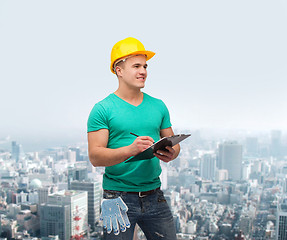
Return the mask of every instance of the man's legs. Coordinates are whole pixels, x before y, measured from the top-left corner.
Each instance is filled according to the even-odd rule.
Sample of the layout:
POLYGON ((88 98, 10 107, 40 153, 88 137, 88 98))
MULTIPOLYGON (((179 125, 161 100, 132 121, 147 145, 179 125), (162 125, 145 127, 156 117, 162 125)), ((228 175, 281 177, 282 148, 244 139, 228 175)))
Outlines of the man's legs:
POLYGON ((173 216, 161 190, 159 190, 154 194, 140 199, 141 203, 142 213, 141 217, 138 222, 138 224, 141 228, 146 236, 147 240, 176 240, 176 233, 174 221, 173 216))
POLYGON ((156 192, 150 195, 144 197, 140 197, 135 194, 124 193, 120 194, 117 194, 113 197, 118 197, 120 196, 128 207, 128 211, 127 213, 131 224, 131 228, 127 228, 126 232, 120 232, 119 235, 115 235, 112 231, 109 235, 104 230, 104 240, 132 240, 136 223, 137 223, 143 231, 147 239, 148 240, 176 240, 176 234, 175 227, 172 214, 168 205, 165 199, 161 190, 157 190, 156 192))

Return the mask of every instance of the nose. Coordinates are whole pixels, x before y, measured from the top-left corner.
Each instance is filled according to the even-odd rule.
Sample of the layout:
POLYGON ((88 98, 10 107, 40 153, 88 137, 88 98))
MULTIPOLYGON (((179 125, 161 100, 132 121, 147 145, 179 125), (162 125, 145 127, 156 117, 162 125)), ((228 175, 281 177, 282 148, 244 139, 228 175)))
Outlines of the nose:
POLYGON ((144 67, 141 67, 140 70, 140 74, 142 74, 146 75, 147 71, 148 70, 144 67))

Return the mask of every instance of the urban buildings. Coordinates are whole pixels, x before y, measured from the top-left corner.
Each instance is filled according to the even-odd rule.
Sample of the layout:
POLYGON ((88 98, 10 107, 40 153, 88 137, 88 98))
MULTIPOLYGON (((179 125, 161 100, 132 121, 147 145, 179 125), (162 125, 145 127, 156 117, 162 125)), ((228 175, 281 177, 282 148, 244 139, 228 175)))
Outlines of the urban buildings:
POLYGON ((14 158, 16 162, 18 162, 20 157, 21 145, 17 144, 16 141, 12 141, 12 149, 11 153, 13 160, 14 158))
POLYGON ((276 228, 276 240, 283 240, 287 239, 287 199, 282 200, 284 201, 280 200, 277 207, 277 211, 276 228))
POLYGON ((41 225, 40 230, 42 238, 43 237, 48 237, 51 235, 58 235, 60 239, 67 240, 71 239, 71 213, 70 206, 68 205, 62 205, 50 204, 47 203, 40 205, 40 211, 41 221, 40 219, 41 225))
MULTIPOLYGON (((205 139, 200 136, 200 131, 196 131, 195 138, 188 139, 181 144, 182 151, 177 159, 168 163, 162 163, 162 188, 165 193, 167 203, 171 206, 176 226, 178 240, 193 239, 210 239, 215 240, 224 239, 267 240, 286 239, 286 222, 287 216, 285 196, 287 192, 287 168, 285 148, 287 148, 287 140, 286 133, 275 131, 252 136, 248 134, 239 136, 230 136, 231 141, 219 136, 205 139), (275 149, 280 149, 280 154, 275 154, 275 149)), ((17 154, 16 147, 9 143, 8 147, 0 146, 0 237, 10 239, 70 239, 77 236, 85 238, 102 239, 102 228, 99 220, 101 196, 101 181, 104 168, 93 168, 88 159, 86 144, 70 147, 59 147, 36 152, 29 152, 17 154)), ((140 228, 136 234, 138 240, 145 240, 140 228)))
POLYGON ((281 138, 281 134, 282 134, 280 130, 272 130, 271 133, 271 141, 270 152, 271 156, 276 157, 280 157, 282 152, 281 138))
POLYGON ((99 223, 100 213, 101 193, 101 188, 100 183, 96 181, 94 182, 73 181, 72 183, 71 181, 70 189, 73 190, 86 191, 88 194, 88 221, 89 226, 94 230, 97 223, 98 221, 99 223))
POLYGON ((214 180, 215 178, 216 162, 216 158, 215 154, 211 154, 209 153, 210 154, 205 154, 201 157, 200 168, 200 174, 202 178, 209 180, 214 180))
POLYGON ((237 181, 241 180, 242 176, 242 154, 243 152, 242 145, 237 143, 236 141, 232 141, 228 142, 224 142, 224 143, 219 145, 218 164, 219 169, 225 169, 228 171, 228 175, 230 180, 237 181))

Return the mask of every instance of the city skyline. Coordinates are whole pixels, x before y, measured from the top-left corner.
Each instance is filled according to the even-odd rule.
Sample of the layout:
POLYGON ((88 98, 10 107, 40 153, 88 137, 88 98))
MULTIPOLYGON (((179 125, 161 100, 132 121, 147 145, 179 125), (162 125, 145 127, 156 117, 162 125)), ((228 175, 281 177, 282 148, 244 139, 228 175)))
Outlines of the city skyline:
MULTIPOLYGON (((181 240, 206 238, 215 240, 224 239, 234 239, 255 240, 264 239, 275 240, 276 235, 284 236, 286 218, 287 186, 286 141, 282 141, 282 131, 272 131, 267 135, 251 137, 247 134, 242 142, 235 138, 231 143, 228 139, 207 138, 201 137, 200 131, 193 133, 193 137, 182 142, 181 152, 177 159, 168 163, 162 162, 161 189, 165 192, 166 200, 172 210, 176 226, 177 238, 181 240)), ((54 148, 32 153, 23 153, 19 143, 11 142, 11 150, 0 149, 0 178, 1 182, 0 199, 0 234, 4 237, 12 235, 17 238, 24 237, 28 239, 44 237, 50 234, 58 235, 60 239, 70 239, 69 236, 82 234, 89 240, 89 233, 95 239, 101 239, 102 229, 99 214, 101 198, 101 182, 104 169, 100 167, 93 167, 89 161, 87 149, 87 145, 59 146, 54 148)), ((145 239, 138 229, 138 239, 145 239)))
POLYGON ((148 62, 148 78, 143 91, 164 101, 169 109, 173 126, 177 128, 246 129, 253 131, 278 129, 287 131, 287 97, 285 93, 287 72, 287 34, 285 30, 287 19, 287 1, 249 1, 231 2, 226 0, 201 2, 195 1, 184 1, 177 3, 170 1, 147 1, 141 6, 144 17, 140 17, 139 8, 131 0, 119 5, 115 0, 110 3, 89 1, 80 4, 76 1, 40 2, 32 1, 0 1, 0 77, 2 85, 0 99, 1 124, 0 126, 1 138, 8 136, 17 141, 28 139, 35 144, 42 138, 48 143, 59 143, 67 139, 86 141, 86 124, 88 116, 94 104, 117 89, 117 78, 109 71, 110 51, 115 42, 129 36, 135 37, 142 41, 147 49, 156 52, 155 57, 148 62), (118 8, 110 8, 113 3, 118 8))

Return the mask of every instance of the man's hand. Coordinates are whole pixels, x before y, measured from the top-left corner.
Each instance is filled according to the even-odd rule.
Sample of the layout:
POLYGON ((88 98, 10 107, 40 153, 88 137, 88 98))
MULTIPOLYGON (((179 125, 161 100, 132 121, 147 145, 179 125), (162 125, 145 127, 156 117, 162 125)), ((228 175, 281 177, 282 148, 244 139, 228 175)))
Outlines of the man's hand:
POLYGON ((108 234, 112 232, 113 229, 115 235, 117 235, 120 233, 119 228, 119 223, 120 225, 120 229, 123 233, 127 230, 125 229, 130 227, 130 222, 127 215, 128 208, 120 196, 119 198, 111 199, 103 199, 101 207, 102 207, 101 220, 103 220, 103 227, 107 229, 108 234))
POLYGON ((156 157, 165 162, 169 162, 174 159, 175 151, 172 147, 168 146, 167 145, 166 150, 167 151, 159 150, 155 153, 154 154, 156 157))
POLYGON ((141 137, 137 137, 134 142, 130 145, 129 144, 129 149, 132 156, 138 155, 137 154, 142 152, 151 146, 154 142, 154 141, 151 137, 147 136, 139 136, 141 137))

